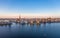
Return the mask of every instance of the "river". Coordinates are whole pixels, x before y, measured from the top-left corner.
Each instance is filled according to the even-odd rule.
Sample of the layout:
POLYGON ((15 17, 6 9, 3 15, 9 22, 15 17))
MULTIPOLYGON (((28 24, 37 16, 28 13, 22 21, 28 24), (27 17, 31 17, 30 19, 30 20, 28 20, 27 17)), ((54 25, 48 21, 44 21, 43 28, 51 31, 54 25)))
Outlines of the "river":
POLYGON ((4 25, 2 25, 4 26, 0 25, 0 38, 60 38, 60 23, 49 23, 37 25, 36 24, 32 25, 27 24, 29 25, 25 24, 26 25, 17 24, 13 23, 12 25, 6 25, 8 26, 4 25))

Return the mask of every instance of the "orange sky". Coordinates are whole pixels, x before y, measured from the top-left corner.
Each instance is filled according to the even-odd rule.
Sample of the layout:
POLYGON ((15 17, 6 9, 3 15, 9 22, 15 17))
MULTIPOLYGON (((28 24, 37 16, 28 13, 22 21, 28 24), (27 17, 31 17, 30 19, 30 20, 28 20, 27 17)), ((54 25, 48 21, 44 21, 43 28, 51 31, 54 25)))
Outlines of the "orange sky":
POLYGON ((17 14, 0 14, 0 18, 18 18, 19 15, 17 14))
POLYGON ((58 15, 52 14, 21 14, 21 17, 24 18, 42 18, 53 17, 60 17, 58 15))
POLYGON ((16 14, 0 14, 0 18, 19 18, 17 17, 21 16, 21 18, 42 18, 53 17, 60 17, 56 15, 52 15, 50 14, 51 15, 45 14, 20 14, 22 15, 16 14))

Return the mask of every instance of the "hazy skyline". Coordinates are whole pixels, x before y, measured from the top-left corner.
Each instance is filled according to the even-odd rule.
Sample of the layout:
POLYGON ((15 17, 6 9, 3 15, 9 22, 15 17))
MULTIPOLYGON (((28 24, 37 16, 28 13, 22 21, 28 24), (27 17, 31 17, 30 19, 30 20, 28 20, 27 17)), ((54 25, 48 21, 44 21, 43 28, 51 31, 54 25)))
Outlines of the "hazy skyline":
POLYGON ((60 15, 60 0, 0 0, 0 17, 3 17, 1 16, 6 17, 14 17, 12 16, 17 17, 19 14, 23 17, 27 17, 25 16, 30 17, 40 17, 38 16, 43 17, 48 17, 52 16, 55 17, 59 17, 60 15))

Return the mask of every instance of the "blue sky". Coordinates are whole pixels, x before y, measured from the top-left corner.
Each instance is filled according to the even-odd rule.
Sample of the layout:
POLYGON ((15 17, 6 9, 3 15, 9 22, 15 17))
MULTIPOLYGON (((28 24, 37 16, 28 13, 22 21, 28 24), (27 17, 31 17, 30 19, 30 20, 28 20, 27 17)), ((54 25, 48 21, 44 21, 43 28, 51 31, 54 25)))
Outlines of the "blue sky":
POLYGON ((0 0, 0 14, 3 15, 16 15, 21 14, 22 16, 26 15, 24 16, 35 16, 39 15, 44 16, 50 16, 48 15, 53 16, 59 16, 60 14, 60 0, 0 0))

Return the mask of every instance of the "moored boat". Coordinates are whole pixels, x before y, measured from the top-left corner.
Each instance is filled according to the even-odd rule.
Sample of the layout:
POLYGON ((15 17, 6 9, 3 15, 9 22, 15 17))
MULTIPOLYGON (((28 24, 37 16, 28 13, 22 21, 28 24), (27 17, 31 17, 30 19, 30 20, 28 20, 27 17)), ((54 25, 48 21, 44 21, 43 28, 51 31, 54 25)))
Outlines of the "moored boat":
POLYGON ((13 24, 9 21, 0 21, 0 25, 10 25, 13 24))

